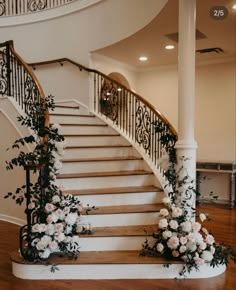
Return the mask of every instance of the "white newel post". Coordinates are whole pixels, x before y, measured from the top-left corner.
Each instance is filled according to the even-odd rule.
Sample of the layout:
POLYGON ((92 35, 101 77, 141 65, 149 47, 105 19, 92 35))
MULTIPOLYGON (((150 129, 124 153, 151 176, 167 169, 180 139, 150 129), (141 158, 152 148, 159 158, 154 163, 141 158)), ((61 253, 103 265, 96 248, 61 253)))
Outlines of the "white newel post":
MULTIPOLYGON (((176 145, 178 162, 178 167, 184 166, 185 170, 181 171, 182 177, 188 174, 191 179, 195 181, 196 173, 196 150, 197 146, 194 138, 195 104, 195 38, 196 6, 196 0, 179 0, 179 50, 178 73, 178 141, 176 145), (189 159, 184 162, 179 159, 183 156, 189 159)), ((187 198, 186 190, 189 186, 189 183, 181 187, 178 188, 180 193, 180 202, 187 198)), ((191 204, 195 209, 195 195, 191 200, 191 204)), ((188 208, 188 212, 191 213, 191 208, 188 208)))

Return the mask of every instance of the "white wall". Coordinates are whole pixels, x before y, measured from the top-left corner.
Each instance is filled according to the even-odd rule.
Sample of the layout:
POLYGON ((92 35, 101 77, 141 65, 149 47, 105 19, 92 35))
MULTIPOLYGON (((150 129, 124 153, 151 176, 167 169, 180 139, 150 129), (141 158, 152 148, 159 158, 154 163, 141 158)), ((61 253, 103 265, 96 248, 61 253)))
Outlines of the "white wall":
POLYGON ((121 74, 128 82, 131 89, 132 90, 136 91, 137 74, 133 67, 129 66, 125 64, 110 58, 101 55, 96 53, 91 53, 90 62, 90 67, 104 73, 104 74, 108 75, 111 73, 117 72, 121 74))
MULTIPOLYGON (((195 137, 198 144, 197 157, 200 160, 236 161, 236 84, 236 67, 234 62, 230 63, 226 63, 196 66, 196 108, 195 137)), ((178 116, 177 106, 178 104, 178 78, 177 67, 167 67, 149 71, 138 73, 137 86, 137 92, 149 100, 160 112, 164 114, 177 130, 178 116)))

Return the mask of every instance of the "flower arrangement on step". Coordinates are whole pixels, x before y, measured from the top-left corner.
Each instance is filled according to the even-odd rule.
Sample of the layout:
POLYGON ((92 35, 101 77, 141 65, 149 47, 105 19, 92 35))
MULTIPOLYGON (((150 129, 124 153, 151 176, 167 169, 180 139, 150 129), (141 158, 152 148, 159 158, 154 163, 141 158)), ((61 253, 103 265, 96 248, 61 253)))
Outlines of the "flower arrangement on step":
MULTIPOLYGON (((159 161, 159 165, 164 169, 164 173, 172 186, 172 190, 169 195, 163 198, 164 208, 160 210, 160 218, 157 229, 152 236, 154 241, 149 243, 148 239, 144 242, 141 254, 153 257, 163 257, 170 261, 180 261, 184 264, 179 274, 183 278, 194 269, 198 270, 201 265, 207 264, 213 267, 221 265, 227 265, 230 258, 236 263, 236 251, 230 246, 217 243, 213 235, 205 228, 200 224, 208 217, 203 213, 197 214, 199 221, 195 221, 195 207, 193 203, 195 202, 196 191, 194 187, 194 183, 183 166, 176 170, 176 153, 174 147, 175 141, 165 135, 161 141, 165 151, 162 158, 159 161), (186 198, 180 202, 180 196, 183 196, 183 191, 186 198), (193 215, 189 214, 189 207, 192 212, 193 215)), ((181 165, 189 159, 181 157, 181 165)), ((157 133, 162 129, 155 124, 157 133)), ((166 264, 166 267, 172 262, 166 264)))
POLYGON ((88 233, 92 233, 92 226, 84 222, 82 214, 92 209, 88 206, 85 210, 79 200, 71 194, 67 195, 63 193, 63 186, 57 186, 55 182, 58 171, 62 166, 60 159, 64 153, 65 142, 64 137, 61 133, 61 127, 57 124, 46 127, 44 123, 45 110, 53 110, 55 106, 53 96, 46 97, 46 102, 43 106, 40 101, 35 104, 35 109, 38 113, 38 119, 33 118, 29 115, 25 116, 19 116, 18 121, 23 125, 27 126, 34 134, 16 140, 11 148, 21 149, 23 145, 33 143, 34 149, 30 152, 26 152, 20 151, 19 155, 6 164, 9 171, 16 166, 21 166, 25 168, 28 179, 25 184, 18 188, 14 193, 10 192, 4 198, 11 197, 19 206, 26 200, 26 207, 25 211, 27 218, 27 224, 21 228, 20 235, 20 248, 22 256, 29 261, 35 261, 39 259, 47 259, 52 253, 59 252, 74 257, 78 256, 79 250, 79 234, 88 233), (36 182, 31 183, 29 179, 31 171, 34 171, 36 182))

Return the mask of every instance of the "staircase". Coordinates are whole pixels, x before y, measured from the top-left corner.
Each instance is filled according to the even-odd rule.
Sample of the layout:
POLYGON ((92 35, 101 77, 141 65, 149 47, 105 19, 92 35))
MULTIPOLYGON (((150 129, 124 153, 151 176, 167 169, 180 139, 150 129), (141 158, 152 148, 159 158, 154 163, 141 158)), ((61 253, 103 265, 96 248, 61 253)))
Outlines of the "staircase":
MULTIPOLYGON (((59 271, 52 272, 50 265, 24 263, 17 253, 11 255, 14 276, 26 279, 147 279, 176 278, 182 266, 182 262, 172 262, 170 268, 162 267, 170 261, 161 258, 141 257, 140 252, 145 238, 152 239, 151 235, 156 229, 158 222, 158 212, 162 206, 161 202, 164 193, 158 186, 158 181, 136 150, 121 136, 113 129, 85 109, 74 106, 61 105, 56 107, 56 111, 51 113, 51 122, 61 124, 67 143, 63 163, 63 167, 57 178, 58 185, 64 185, 66 193, 70 193, 76 195, 84 205, 95 205, 96 209, 91 211, 88 215, 84 215, 85 222, 91 223, 95 232, 90 235, 80 235, 81 252, 77 260, 72 260, 65 257, 50 257, 50 264, 56 265, 59 271)), ((206 266, 201 272, 191 271, 191 278, 203 278, 217 275, 222 272, 222 268, 217 269, 206 266)))

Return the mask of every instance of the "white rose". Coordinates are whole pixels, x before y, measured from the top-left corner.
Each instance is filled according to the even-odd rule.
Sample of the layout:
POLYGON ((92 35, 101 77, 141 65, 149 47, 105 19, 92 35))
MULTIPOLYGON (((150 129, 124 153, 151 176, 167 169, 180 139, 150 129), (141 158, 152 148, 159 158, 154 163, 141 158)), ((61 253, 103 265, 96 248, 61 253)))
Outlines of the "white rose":
POLYGON ((163 232, 162 235, 164 239, 168 239, 169 238, 172 236, 172 232, 171 231, 167 231, 167 230, 163 232))
POLYGON ((181 226, 183 231, 188 233, 189 232, 191 231, 192 227, 191 223, 188 221, 184 221, 186 222, 181 223, 181 226))
POLYGON ((46 213, 52 212, 55 208, 55 206, 53 204, 49 203, 48 202, 45 206, 45 209, 46 213))
POLYGON ((70 234, 72 231, 72 226, 67 225, 64 230, 65 235, 66 234, 70 234))
POLYGON ((172 207, 172 216, 175 217, 180 217, 183 213, 182 209, 178 207, 172 207))
POLYGON ((215 247, 211 246, 210 248, 210 252, 211 252, 213 256, 215 252, 215 247))
POLYGON ((171 220, 169 223, 170 227, 175 230, 177 229, 179 225, 177 221, 175 220, 171 220))
POLYGON ((64 233, 60 233, 56 235, 55 234, 55 238, 59 243, 65 240, 66 238, 65 234, 64 233))
POLYGON ((175 236, 172 236, 167 242, 168 247, 171 249, 176 249, 179 245, 179 238, 175 236))
POLYGON ((162 252, 164 248, 164 247, 162 243, 158 243, 157 246, 157 250, 158 252, 162 252))
POLYGON ((55 203, 61 202, 59 201, 61 200, 60 197, 58 195, 54 195, 52 198, 52 202, 55 203))
POLYGON ((167 219, 163 218, 165 219, 160 219, 159 224, 159 228, 162 228, 160 229, 165 228, 168 226, 168 222, 167 219))
POLYGON ((46 235, 44 235, 41 239, 42 242, 45 243, 46 247, 52 240, 52 238, 50 236, 46 235))
POLYGON ((160 210, 160 215, 164 216, 168 216, 169 214, 168 210, 164 208, 160 210))
POLYGON ((207 246, 208 245, 204 242, 199 243, 199 246, 200 250, 205 250, 207 246))
POLYGON ((165 204, 169 204, 171 201, 169 197, 164 197, 162 200, 163 203, 165 204))
POLYGON ((182 253, 186 252, 187 248, 185 247, 187 246, 181 245, 179 249, 179 252, 182 253))
POLYGON ((184 245, 186 244, 188 240, 187 241, 187 237, 183 236, 181 237, 180 238, 180 242, 183 246, 184 245))
POLYGON ((191 251, 192 252, 196 251, 197 247, 195 242, 189 241, 186 245, 187 250, 191 251))
POLYGON ((212 245, 214 244, 215 240, 213 236, 209 234, 207 235, 205 240, 207 244, 212 245))
POLYGON ((201 257, 204 261, 209 262, 213 259, 213 256, 211 252, 209 251, 203 251, 201 257))
POLYGON ((65 222, 69 225, 74 225, 76 223, 78 216, 78 214, 76 213, 69 213, 65 219, 65 222))
POLYGON ((55 241, 51 241, 49 244, 49 248, 53 251, 57 250, 58 248, 58 243, 55 241))
POLYGON ((54 224, 48 224, 47 227, 46 234, 51 236, 55 233, 55 229, 54 224))
POLYGON ((55 213, 61 221, 62 220, 65 218, 65 214, 63 210, 61 209, 57 209, 55 212, 55 213))
POLYGON ((36 245, 37 250, 44 250, 47 246, 47 244, 44 240, 40 240, 36 245))
POLYGON ((200 212, 199 217, 202 222, 206 220, 206 215, 204 213, 201 213, 200 212))
POLYGON ((192 229, 195 231, 199 232, 201 228, 201 224, 197 222, 193 222, 192 225, 192 229))
POLYGON ((46 249, 42 252, 39 252, 39 257, 43 259, 47 259, 50 255, 51 253, 50 249, 46 248, 48 249, 46 249))

